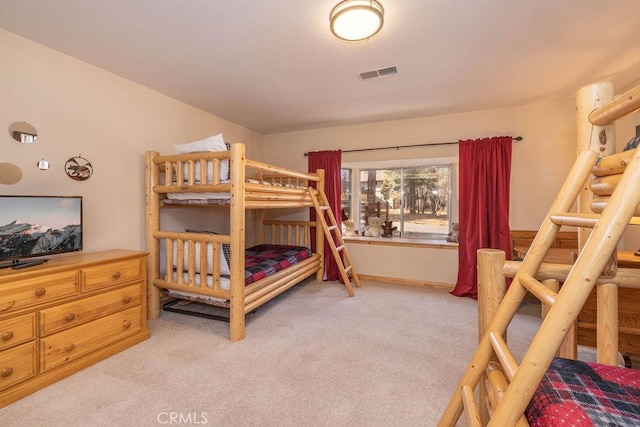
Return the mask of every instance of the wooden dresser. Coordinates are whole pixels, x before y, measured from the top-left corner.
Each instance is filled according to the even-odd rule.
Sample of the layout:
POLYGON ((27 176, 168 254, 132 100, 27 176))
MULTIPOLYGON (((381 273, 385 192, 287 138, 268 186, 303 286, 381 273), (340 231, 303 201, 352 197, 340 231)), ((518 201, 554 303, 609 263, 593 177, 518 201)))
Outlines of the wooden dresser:
POLYGON ((16 270, 0 269, 0 407, 4 406, 148 338, 146 300, 146 253, 126 250, 111 250, 102 252, 65 254, 52 257, 44 264, 16 270))

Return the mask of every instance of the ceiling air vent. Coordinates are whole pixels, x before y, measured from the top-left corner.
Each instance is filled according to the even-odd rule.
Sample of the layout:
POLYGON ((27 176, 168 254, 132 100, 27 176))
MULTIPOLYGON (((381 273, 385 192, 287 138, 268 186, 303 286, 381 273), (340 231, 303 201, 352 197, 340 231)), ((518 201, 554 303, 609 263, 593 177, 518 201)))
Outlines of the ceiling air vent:
POLYGON ((365 80, 383 77, 394 75, 398 73, 397 67, 395 66, 383 68, 377 70, 367 71, 359 73, 358 75, 361 80, 365 80))

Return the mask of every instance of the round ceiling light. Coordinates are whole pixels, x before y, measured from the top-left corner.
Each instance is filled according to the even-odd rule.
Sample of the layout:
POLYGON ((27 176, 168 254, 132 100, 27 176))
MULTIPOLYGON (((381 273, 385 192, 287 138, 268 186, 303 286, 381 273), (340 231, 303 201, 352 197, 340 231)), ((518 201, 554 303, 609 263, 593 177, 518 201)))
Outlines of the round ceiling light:
POLYGON ((344 0, 335 6, 331 12, 330 17, 330 27, 333 34, 340 39, 348 41, 359 41, 367 39, 379 32, 382 27, 384 19, 384 10, 382 6, 378 1, 372 0, 344 0))

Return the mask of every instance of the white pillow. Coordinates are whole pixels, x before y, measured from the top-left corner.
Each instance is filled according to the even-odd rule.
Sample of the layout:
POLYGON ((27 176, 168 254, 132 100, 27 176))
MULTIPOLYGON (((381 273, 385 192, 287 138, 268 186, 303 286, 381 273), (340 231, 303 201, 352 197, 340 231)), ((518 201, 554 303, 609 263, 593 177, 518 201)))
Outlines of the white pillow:
MULTIPOLYGON (((227 146, 224 141, 222 134, 218 134, 198 141, 184 144, 178 144, 174 145, 174 150, 175 154, 180 154, 211 151, 227 151, 227 146)), ((224 181, 229 179, 229 163, 226 159, 220 162, 220 180, 224 181)), ((196 166, 196 180, 200 180, 199 173, 199 163, 196 166)), ((213 166, 209 162, 209 170, 213 166)), ((210 171, 209 178, 212 174, 212 171, 210 171)))
MULTIPOLYGON (((230 276, 230 272, 228 264, 223 250, 221 245, 219 252, 220 275, 230 276)), ((210 275, 213 271, 213 265, 212 261, 213 255, 213 243, 207 243, 207 270, 210 275)), ((195 242, 195 273, 200 273, 200 242, 195 242)), ((186 271, 188 268, 188 242, 184 242, 183 261, 183 267, 186 271)), ((177 268, 177 244, 173 244, 173 267, 177 268)))

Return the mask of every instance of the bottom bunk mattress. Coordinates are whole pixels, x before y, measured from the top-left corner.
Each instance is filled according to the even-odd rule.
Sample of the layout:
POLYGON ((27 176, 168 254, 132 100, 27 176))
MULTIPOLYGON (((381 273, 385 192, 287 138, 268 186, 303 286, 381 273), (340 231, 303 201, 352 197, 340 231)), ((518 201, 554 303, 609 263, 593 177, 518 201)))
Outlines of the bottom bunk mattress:
POLYGON ((245 250, 245 286, 293 265, 310 257, 312 254, 310 248, 299 246, 263 244, 249 248, 245 250))
POLYGON ((526 417, 532 427, 553 426, 640 426, 640 370, 611 366, 595 363, 556 358, 552 362, 536 391, 526 411, 526 417))
MULTIPOLYGON (((251 247, 245 250, 245 286, 251 284, 296 264, 312 256, 312 252, 309 248, 300 246, 282 245, 264 244, 251 247)), ((165 293, 171 296, 226 307, 230 306, 228 300, 220 298, 205 296, 183 291, 173 290, 165 290, 165 293)), ((227 290, 230 289, 230 283, 229 276, 220 276, 220 287, 227 290)), ((212 277, 208 275, 208 284, 212 287, 212 277)), ((184 280, 188 281, 188 274, 184 272, 184 280)), ((196 283, 199 284, 199 276, 196 274, 196 283)))

